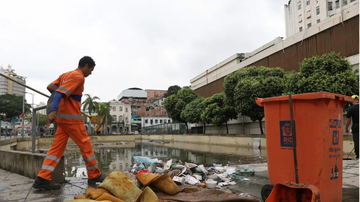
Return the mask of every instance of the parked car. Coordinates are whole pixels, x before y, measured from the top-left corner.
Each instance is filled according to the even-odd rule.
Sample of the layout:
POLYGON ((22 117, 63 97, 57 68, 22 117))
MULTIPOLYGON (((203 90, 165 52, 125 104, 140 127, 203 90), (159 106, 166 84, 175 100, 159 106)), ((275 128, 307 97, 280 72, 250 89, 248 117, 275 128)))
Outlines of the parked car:
POLYGON ((11 136, 10 135, 12 130, 11 123, 3 121, 1 121, 1 135, 11 136))

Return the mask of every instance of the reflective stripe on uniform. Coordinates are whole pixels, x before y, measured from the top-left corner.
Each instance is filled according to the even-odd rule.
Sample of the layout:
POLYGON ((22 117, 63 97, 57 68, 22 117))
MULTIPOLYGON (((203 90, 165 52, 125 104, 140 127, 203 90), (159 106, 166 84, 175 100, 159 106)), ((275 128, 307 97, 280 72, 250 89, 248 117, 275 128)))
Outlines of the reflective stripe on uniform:
POLYGON ((69 97, 71 94, 70 90, 67 89, 61 86, 60 85, 59 90, 66 92, 66 93, 69 97))
POLYGON ((88 158, 84 158, 84 161, 89 162, 94 159, 95 159, 95 155, 94 154, 88 158))
POLYGON ((48 159, 56 161, 58 164, 60 160, 60 159, 55 156, 51 155, 47 155, 45 159, 48 159))
POLYGON ((55 91, 58 89, 53 83, 50 83, 49 86, 55 91))
POLYGON ((59 114, 58 112, 57 116, 60 118, 75 119, 83 119, 83 116, 82 115, 78 115, 66 114, 59 114))
POLYGON ((47 165, 42 165, 41 169, 47 170, 54 171, 55 167, 47 165))
POLYGON ((91 170, 99 168, 98 167, 97 163, 96 165, 88 167, 87 166, 87 170, 91 170))

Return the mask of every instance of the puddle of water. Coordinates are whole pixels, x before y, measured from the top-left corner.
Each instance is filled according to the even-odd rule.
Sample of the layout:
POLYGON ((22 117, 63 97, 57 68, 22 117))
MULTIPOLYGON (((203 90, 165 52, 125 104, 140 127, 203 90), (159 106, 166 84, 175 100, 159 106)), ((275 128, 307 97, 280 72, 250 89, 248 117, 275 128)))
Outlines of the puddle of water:
MULTIPOLYGON (((146 156, 152 158, 157 158, 166 162, 167 160, 172 159, 180 160, 183 162, 191 162, 199 165, 202 164, 206 167, 211 166, 215 163, 235 165, 243 164, 260 163, 266 162, 266 150, 262 150, 250 148, 244 148, 220 146, 191 144, 187 143, 169 143, 163 144, 159 143, 137 144, 131 142, 128 144, 108 144, 93 146, 93 147, 100 170, 104 173, 108 173, 112 171, 120 171, 129 170, 132 165, 132 156, 146 156)), ((86 167, 78 148, 70 145, 67 148, 65 152, 65 169, 66 177, 80 177, 87 178, 86 167)))

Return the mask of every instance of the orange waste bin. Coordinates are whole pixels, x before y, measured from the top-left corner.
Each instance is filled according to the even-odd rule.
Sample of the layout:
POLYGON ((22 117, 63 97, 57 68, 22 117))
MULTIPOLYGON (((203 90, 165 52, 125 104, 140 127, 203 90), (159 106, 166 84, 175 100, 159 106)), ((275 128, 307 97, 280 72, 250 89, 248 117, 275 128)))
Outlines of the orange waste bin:
MULTIPOLYGON (((347 102, 351 102, 351 98, 343 95, 323 92, 317 92, 315 93, 297 94, 292 96, 292 105, 294 126, 296 137, 296 147, 298 183, 309 184, 316 186, 320 191, 320 195, 321 201, 329 202, 342 201, 342 174, 343 142, 343 107, 347 102)), ((281 96, 255 100, 257 104, 264 107, 265 117, 268 174, 270 181, 273 185, 287 181, 296 182, 295 168, 295 164, 293 148, 293 136, 291 128, 291 121, 290 113, 289 96, 281 96)))

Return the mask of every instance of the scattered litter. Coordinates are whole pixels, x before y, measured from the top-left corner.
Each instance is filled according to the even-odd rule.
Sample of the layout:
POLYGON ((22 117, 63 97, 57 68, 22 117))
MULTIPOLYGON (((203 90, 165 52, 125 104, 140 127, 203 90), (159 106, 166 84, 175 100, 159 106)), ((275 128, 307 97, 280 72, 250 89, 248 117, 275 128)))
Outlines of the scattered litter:
POLYGON ((243 168, 239 168, 237 171, 238 174, 244 176, 254 176, 255 172, 255 170, 248 165, 247 165, 243 168))
POLYGON ((185 178, 185 182, 191 185, 194 185, 200 183, 200 181, 193 177, 189 175, 188 174, 185 178))
POLYGON ((213 166, 205 168, 205 166, 186 162, 184 163, 179 160, 170 159, 166 161, 166 163, 158 159, 152 159, 148 157, 138 156, 133 156, 133 165, 131 169, 131 173, 135 174, 144 173, 151 173, 163 175, 167 175, 178 185, 182 185, 187 184, 195 186, 206 188, 215 188, 217 187, 223 189, 222 187, 236 185, 237 182, 244 181, 248 181, 251 179, 245 176, 252 176, 256 173, 253 168, 249 166, 240 167, 238 166, 229 166, 230 162, 225 166, 221 164, 214 163, 213 166))
POLYGON ((164 167, 165 170, 169 170, 172 164, 172 159, 171 159, 168 161, 167 162, 164 167))
POLYGON ((247 193, 240 193, 239 196, 246 197, 252 197, 247 193))

